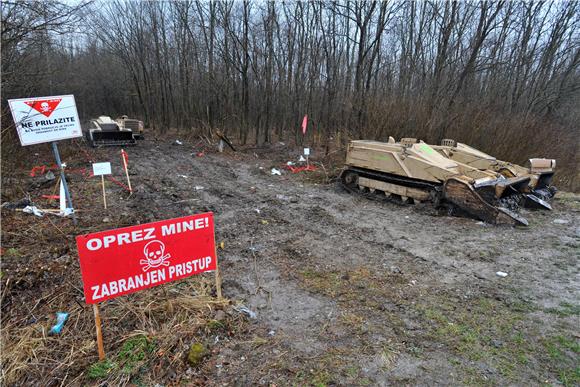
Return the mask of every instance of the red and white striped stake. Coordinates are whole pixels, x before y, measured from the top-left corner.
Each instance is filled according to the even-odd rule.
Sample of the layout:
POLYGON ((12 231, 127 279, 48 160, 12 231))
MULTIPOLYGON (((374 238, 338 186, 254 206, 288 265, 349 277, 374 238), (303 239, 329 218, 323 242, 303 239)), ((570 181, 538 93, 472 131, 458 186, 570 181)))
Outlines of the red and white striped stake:
POLYGON ((124 169, 126 176, 130 193, 132 194, 133 193, 129 175, 128 170, 128 156, 124 149, 122 149, 121 152, 121 154, 123 162, 124 169))

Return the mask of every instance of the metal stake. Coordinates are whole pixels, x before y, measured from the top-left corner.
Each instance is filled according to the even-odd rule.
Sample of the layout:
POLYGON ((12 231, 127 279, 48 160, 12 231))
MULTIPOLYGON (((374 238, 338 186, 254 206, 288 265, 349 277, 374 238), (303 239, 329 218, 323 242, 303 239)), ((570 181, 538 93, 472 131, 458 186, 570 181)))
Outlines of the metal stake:
POLYGON ((77 225, 77 221, 72 202, 65 175, 62 165, 59 152, 57 145, 57 142, 52 142, 52 147, 53 151, 61 176, 61 180, 63 184, 66 199, 68 203, 69 208, 73 209, 72 216, 74 226, 77 225))

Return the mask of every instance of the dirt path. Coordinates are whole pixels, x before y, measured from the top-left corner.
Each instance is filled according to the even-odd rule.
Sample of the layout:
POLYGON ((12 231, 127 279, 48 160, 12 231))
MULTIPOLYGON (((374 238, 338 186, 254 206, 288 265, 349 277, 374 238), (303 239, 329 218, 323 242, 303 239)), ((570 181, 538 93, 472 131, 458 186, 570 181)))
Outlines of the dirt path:
MULTIPOLYGON (((273 176, 269 172, 273 162, 259 159, 229 160, 219 155, 210 155, 204 158, 176 157, 172 148, 162 148, 150 161, 160 162, 175 172, 165 177, 172 190, 164 195, 187 196, 195 186, 203 186, 194 208, 204 207, 215 212, 220 237, 228 246, 222 258, 226 294, 233 299, 241 299, 258 314, 258 319, 292 355, 284 360, 289 368, 310 364, 303 359, 316 359, 313 366, 315 377, 345 384, 367 379, 371 383, 392 383, 400 380, 443 383, 456 373, 449 353, 437 345, 428 345, 418 357, 407 343, 430 334, 429 318, 417 318, 423 309, 448 303, 459 313, 484 299, 506 308, 524 303, 544 310, 562 305, 577 305, 580 287, 578 272, 578 202, 556 202, 554 213, 536 212, 526 214, 531 221, 529 229, 492 227, 473 220, 435 216, 431 209, 376 202, 353 196, 333 186, 316 186, 302 183, 296 175, 273 176), (497 271, 508 272, 507 279, 496 276, 497 271), (552 223, 556 218, 566 224, 552 223)), ((263 353, 251 359, 248 355, 249 371, 271 364, 271 354, 263 353)), ((559 320, 548 316, 539 316, 542 322, 541 332, 547 334, 559 320)), ((144 163, 137 174, 144 174, 155 167, 144 163)), ((502 375, 493 371, 489 378, 501 381, 502 375)))
MULTIPOLYGON (((196 158, 191 147, 145 141, 130 151, 134 187, 138 193, 106 214, 112 225, 163 219, 204 211, 215 212, 218 242, 226 244, 220 255, 225 295, 256 313, 243 336, 214 344, 211 357, 203 367, 206 383, 247 385, 264 384, 291 385, 496 384, 579 383, 578 359, 580 277, 578 264, 580 241, 580 197, 566 194, 554 202, 554 212, 528 212, 529 228, 494 227, 469 219, 438 216, 433 209, 423 206, 407 206, 371 201, 345 192, 335 185, 318 185, 304 181, 302 175, 271 176, 270 168, 286 161, 280 152, 258 156, 253 150, 242 154, 209 154, 196 158), (499 270, 509 274, 504 278, 495 275, 499 270)), ((116 157, 116 150, 98 150, 100 157, 116 157)))

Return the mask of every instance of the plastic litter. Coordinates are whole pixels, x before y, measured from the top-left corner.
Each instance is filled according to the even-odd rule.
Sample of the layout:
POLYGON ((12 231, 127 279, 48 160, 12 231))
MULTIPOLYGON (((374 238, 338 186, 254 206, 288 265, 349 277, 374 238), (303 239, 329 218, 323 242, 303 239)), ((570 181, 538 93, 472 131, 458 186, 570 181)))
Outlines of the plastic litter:
POLYGON ((306 162, 306 160, 301 154, 298 161, 301 162, 306 162))
POLYGON ((183 145, 183 143, 179 140, 175 140, 175 144, 178 145, 183 145))
POLYGON ((499 271, 495 273, 497 274, 496 275, 500 277, 507 277, 508 275, 508 273, 500 271, 499 271))
POLYGON ((26 213, 33 214, 36 216, 41 217, 43 217, 44 213, 39 209, 35 206, 29 206, 31 205, 24 207, 22 211, 26 213))
POLYGON ((56 313, 57 321, 56 325, 52 326, 52 327, 49 332, 51 334, 60 334, 63 328, 65 323, 69 317, 69 313, 63 312, 58 312, 56 313))
POLYGON ((64 217, 68 216, 74 213, 74 208, 66 208, 58 214, 59 216, 64 217))
POLYGON ((271 170, 271 174, 273 175, 277 175, 281 176, 281 171, 279 169, 273 168, 271 170))
POLYGON ((234 311, 235 310, 246 315, 252 319, 257 319, 257 314, 245 306, 241 305, 241 306, 234 307, 234 311))
POLYGON ((558 224, 568 224, 569 222, 568 220, 562 219, 556 219, 551 223, 558 224))
POLYGON ((195 191, 199 191, 204 189, 204 187, 202 186, 195 186, 194 189, 195 191))
POLYGON ((27 198, 25 198, 18 201, 12 202, 6 202, 2 203, 1 208, 10 209, 24 208, 31 205, 32 201, 27 198))
POLYGON ((55 179, 56 178, 53 172, 52 171, 48 171, 44 176, 46 180, 51 181, 55 179))

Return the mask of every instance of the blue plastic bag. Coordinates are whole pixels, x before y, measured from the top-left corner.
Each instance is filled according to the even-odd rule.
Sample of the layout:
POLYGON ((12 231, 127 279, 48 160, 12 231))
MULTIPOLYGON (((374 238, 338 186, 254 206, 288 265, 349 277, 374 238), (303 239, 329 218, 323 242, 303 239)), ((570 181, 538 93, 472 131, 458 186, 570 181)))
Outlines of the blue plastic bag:
POLYGON ((57 324, 53 326, 49 332, 51 334, 60 334, 63 328, 65 323, 68 319, 69 313, 63 312, 58 312, 56 313, 57 319, 57 324))

